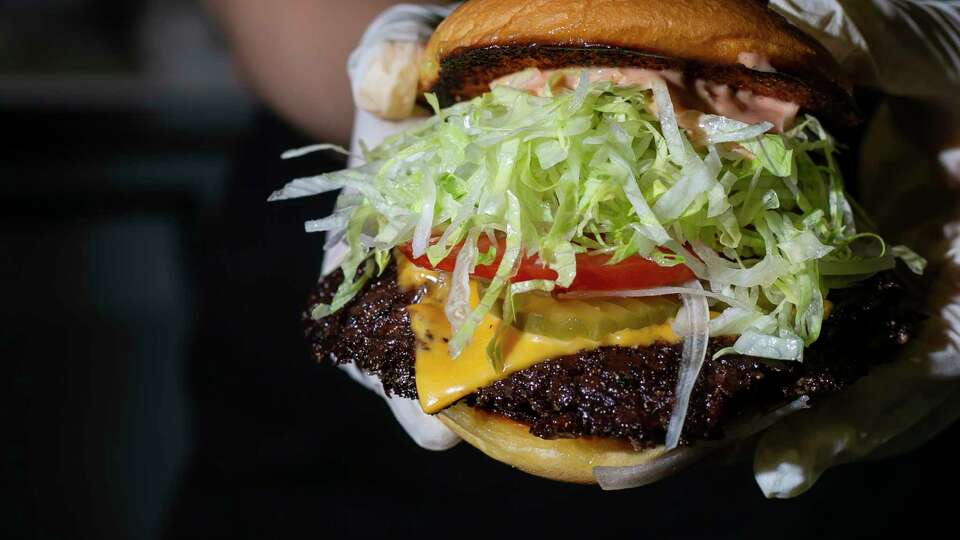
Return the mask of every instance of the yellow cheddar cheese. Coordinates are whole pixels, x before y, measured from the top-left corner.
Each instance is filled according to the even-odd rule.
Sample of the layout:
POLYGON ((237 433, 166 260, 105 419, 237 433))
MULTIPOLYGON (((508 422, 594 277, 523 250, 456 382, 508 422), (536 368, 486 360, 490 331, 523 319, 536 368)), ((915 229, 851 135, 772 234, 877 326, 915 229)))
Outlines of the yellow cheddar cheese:
MULTIPOLYGON (((420 303, 407 306, 413 332, 417 341, 415 366, 417 390, 422 408, 426 413, 435 413, 449 406, 461 398, 510 374, 549 359, 606 346, 649 346, 656 342, 676 343, 680 341, 668 322, 639 329, 624 330, 610 334, 599 340, 580 338, 562 340, 524 332, 512 327, 506 330, 503 340, 503 356, 504 370, 500 373, 493 367, 486 353, 487 344, 495 336, 501 320, 488 314, 478 326, 471 341, 458 358, 454 359, 449 356, 447 347, 452 331, 443 309, 447 289, 443 275, 418 267, 399 256, 398 283, 404 289, 426 286, 427 292, 420 303)), ((471 282, 471 304, 475 306, 480 301, 476 283, 471 282)))

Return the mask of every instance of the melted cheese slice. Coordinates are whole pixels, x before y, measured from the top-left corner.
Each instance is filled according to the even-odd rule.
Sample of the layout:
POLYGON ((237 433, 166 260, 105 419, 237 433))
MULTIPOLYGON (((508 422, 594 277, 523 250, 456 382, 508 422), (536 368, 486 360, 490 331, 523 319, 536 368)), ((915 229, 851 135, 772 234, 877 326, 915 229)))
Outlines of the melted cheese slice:
MULTIPOLYGON (((398 255, 399 266, 398 285, 404 289, 426 287, 426 293, 419 303, 406 306, 417 342, 415 368, 417 389, 422 409, 428 413, 435 413, 449 406, 461 398, 513 373, 549 359, 606 346, 649 346, 656 342, 676 343, 680 341, 668 322, 639 329, 625 330, 610 334, 599 340, 580 338, 564 340, 527 333, 511 327, 506 331, 503 341, 504 371, 497 373, 487 356, 485 349, 500 325, 500 319, 488 314, 479 325, 469 344, 457 359, 449 357, 447 344, 453 334, 443 308, 447 290, 443 275, 416 266, 398 255)), ((471 304, 475 307, 480 300, 476 283, 471 281, 471 304)))

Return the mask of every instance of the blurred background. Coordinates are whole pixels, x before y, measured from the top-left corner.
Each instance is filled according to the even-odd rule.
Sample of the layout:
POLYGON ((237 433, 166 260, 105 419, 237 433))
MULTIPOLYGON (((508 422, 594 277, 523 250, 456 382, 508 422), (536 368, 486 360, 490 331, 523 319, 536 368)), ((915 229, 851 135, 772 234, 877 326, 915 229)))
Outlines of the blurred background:
MULTIPOLYGON (((720 523, 730 538, 745 538, 765 528, 779 538, 806 535, 880 536, 890 523, 947 522, 950 500, 924 488, 955 455, 956 443, 933 444, 906 458, 833 470, 810 494, 791 502, 766 502, 753 483, 748 464, 709 471, 648 491, 598 495, 593 488, 558 485, 519 475, 463 446, 440 455, 418 449, 402 433, 380 400, 310 359, 300 331, 299 310, 319 268, 319 240, 303 234, 303 219, 324 214, 330 200, 267 206, 265 197, 287 179, 339 166, 321 155, 296 164, 280 164, 279 152, 310 141, 260 108, 233 73, 225 43, 195 0, 0 0, 0 367, 0 399, 5 453, 0 474, 0 538, 174 538, 221 535, 275 537, 279 528, 347 530, 361 522, 374 531, 419 530, 421 516, 396 502, 434 510, 429 522, 445 532, 476 521, 476 507, 461 503, 474 492, 502 492, 526 503, 505 509, 521 524, 535 511, 560 513, 603 502, 613 515, 628 515, 645 505, 669 505, 660 522, 645 525, 654 536, 694 530, 702 537, 720 523), (419 485, 432 485, 429 503, 408 496, 419 485), (386 451, 404 466, 376 467, 386 451)), ((536 532, 570 532, 566 520, 540 521, 525 521, 536 532)))
POLYGON ((11 425, 3 476, 2 529, 33 537, 157 538, 163 513, 169 508, 192 437, 184 374, 196 316, 197 259, 204 226, 222 210, 229 163, 253 117, 252 101, 233 74, 226 50, 198 2, 174 0, 0 0, 0 202, 0 299, 0 353, 6 374, 2 377, 5 425, 11 425))

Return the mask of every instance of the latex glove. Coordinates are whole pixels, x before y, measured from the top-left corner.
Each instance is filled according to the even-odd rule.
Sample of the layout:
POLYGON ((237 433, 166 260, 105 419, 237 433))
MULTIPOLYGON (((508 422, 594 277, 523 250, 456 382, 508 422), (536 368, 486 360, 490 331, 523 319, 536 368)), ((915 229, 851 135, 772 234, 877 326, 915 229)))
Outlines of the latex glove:
POLYGON ((448 6, 399 4, 385 11, 372 22, 365 32, 359 45, 349 57, 347 67, 355 102, 359 108, 388 120, 403 120, 413 115, 419 79, 419 59, 424 46, 435 28, 458 4, 448 6))
MULTIPOLYGON (((350 152, 357 157, 361 152, 360 141, 372 148, 388 136, 403 130, 420 121, 426 113, 415 110, 415 101, 418 84, 418 65, 420 52, 437 24, 457 6, 399 4, 382 13, 369 26, 358 47, 350 56, 347 66, 356 105, 360 107, 356 112, 350 152)), ((352 364, 341 364, 340 368, 347 372, 352 378, 384 398, 397 420, 412 439, 421 447, 431 450, 447 450, 462 440, 433 416, 425 414, 417 400, 386 396, 379 379, 364 373, 352 364)), ((346 253, 346 247, 341 244, 330 247, 324 257, 323 273, 327 274, 338 267, 346 253)), ((349 163, 351 167, 360 164, 354 156, 349 163)))
POLYGON ((877 368, 846 391, 773 426, 761 437, 753 460, 757 482, 768 497, 785 498, 805 492, 831 465, 859 459, 885 457, 919 446, 960 417, 960 203, 960 99, 960 2, 915 2, 880 0, 774 0, 771 4, 826 45, 859 85, 873 86, 889 95, 869 125, 860 159, 860 201, 887 233, 914 247, 931 262, 923 279, 934 284, 927 303, 932 318, 924 323, 922 331, 898 362, 877 368))

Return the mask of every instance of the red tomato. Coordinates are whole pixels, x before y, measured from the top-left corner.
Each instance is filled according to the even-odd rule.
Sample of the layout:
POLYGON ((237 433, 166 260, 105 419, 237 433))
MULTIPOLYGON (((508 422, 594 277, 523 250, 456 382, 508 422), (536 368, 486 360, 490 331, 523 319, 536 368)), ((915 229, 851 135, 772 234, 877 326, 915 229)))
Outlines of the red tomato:
MULTIPOLYGON (((591 255, 585 253, 576 255, 577 272, 573 282, 566 290, 608 290, 637 289, 676 284, 690 280, 695 276, 690 269, 684 265, 678 265, 671 267, 663 267, 648 259, 638 256, 633 256, 613 265, 605 264, 610 260, 610 256, 605 254, 591 255)), ((537 256, 523 258, 516 274, 511 281, 520 282, 537 279, 553 280, 557 278, 556 272, 544 266, 537 256)), ((455 246, 447 257, 435 266, 431 265, 426 255, 414 259, 411 243, 399 246, 400 251, 417 266, 450 272, 454 270, 456 259, 462 245, 455 246)), ((498 240, 496 260, 488 265, 478 265, 471 275, 478 278, 493 279, 501 261, 504 249, 504 240, 498 240)), ((491 243, 487 237, 483 236, 478 239, 478 248, 481 253, 488 251, 491 243)))

